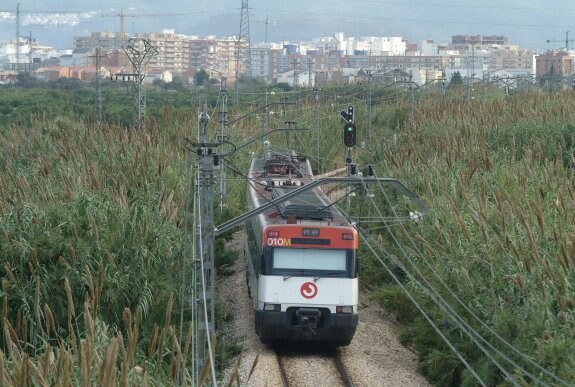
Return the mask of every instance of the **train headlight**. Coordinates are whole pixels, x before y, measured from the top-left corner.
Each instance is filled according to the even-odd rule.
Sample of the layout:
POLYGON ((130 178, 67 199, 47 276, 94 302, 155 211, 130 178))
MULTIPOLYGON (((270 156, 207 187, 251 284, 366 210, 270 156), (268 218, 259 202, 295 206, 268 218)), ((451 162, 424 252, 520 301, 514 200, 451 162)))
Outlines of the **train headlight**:
POLYGON ((281 304, 272 304, 264 303, 264 305, 263 310, 268 311, 273 311, 277 312, 281 311, 281 304))
POLYGON ((336 306, 336 313, 346 313, 348 314, 353 313, 353 306, 336 306))

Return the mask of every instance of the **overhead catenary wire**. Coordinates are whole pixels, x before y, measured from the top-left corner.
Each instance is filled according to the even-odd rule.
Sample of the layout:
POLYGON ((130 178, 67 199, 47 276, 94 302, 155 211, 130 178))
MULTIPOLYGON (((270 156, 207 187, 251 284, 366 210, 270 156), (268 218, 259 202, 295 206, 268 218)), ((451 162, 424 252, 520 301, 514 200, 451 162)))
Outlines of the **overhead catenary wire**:
MULTIPOLYGON (((406 273, 421 289, 430 291, 428 294, 438 307, 450 316, 457 327, 464 333, 468 335, 471 340, 508 379, 512 384, 519 387, 521 385, 516 380, 512 379, 511 373, 488 352, 483 345, 478 342, 477 338, 483 339, 481 338, 483 337, 476 332, 460 318, 456 311, 450 308, 447 302, 441 298, 441 296, 432 289, 422 286, 418 280, 410 273, 406 269, 406 273)), ((385 248, 378 244, 378 248, 382 250, 385 255, 391 255, 385 248)), ((360 228, 361 231, 366 231, 360 228)))
MULTIPOLYGON (((471 311, 457 296, 448 286, 435 271, 431 269, 434 275, 438 276, 439 280, 456 300, 475 318, 487 329, 495 336, 497 333, 471 311)), ((548 377, 553 377, 559 383, 568 384, 542 367, 512 345, 499 336, 500 339, 520 356, 529 361, 535 366, 540 367, 541 372, 546 373, 548 377)), ((458 321, 456 316, 460 316, 452 308, 452 311, 457 315, 451 315, 446 305, 449 305, 445 299, 442 299, 446 304, 439 305, 442 301, 435 297, 434 302, 438 303, 438 306, 446 313, 453 317, 455 323, 460 329, 467 330, 465 326, 465 320, 458 321)), ((404 232, 403 223, 410 218, 397 216, 393 217, 383 217, 380 213, 380 218, 372 218, 385 222, 385 225, 381 227, 389 228, 392 224, 392 219, 399 219, 394 225, 398 225, 401 226, 404 232)), ((311 115, 308 114, 311 109, 304 107, 296 107, 296 109, 290 109, 290 114, 297 110, 299 118, 305 120, 310 119, 311 115)), ((395 98, 383 96, 376 100, 379 102, 395 102, 403 95, 398 90, 397 94, 398 98, 395 98)), ((511 379, 513 377, 509 371, 499 363, 493 363, 498 364, 504 369, 500 368, 501 372, 507 376, 509 381, 517 385, 516 381, 511 379)), ((476 343, 479 347, 484 349, 488 352, 483 352, 491 359, 493 359, 493 355, 481 344, 477 344, 479 342, 470 336, 470 339, 476 343)), ((499 354, 505 355, 505 360, 509 362, 518 369, 525 371, 524 369, 516 364, 503 353, 499 352, 499 354)), ((417 244, 413 239, 409 238, 419 256, 423 257, 423 255, 419 249, 417 244)), ((531 377, 533 381, 544 385, 547 384, 529 373, 524 374, 531 377)), ((481 341, 487 341, 478 332, 474 331, 474 337, 481 341)), ((403 253, 413 266, 413 259, 409 258, 410 256, 408 252, 404 250, 403 253)), ((487 346, 494 352, 499 351, 488 342, 487 346)), ((283 121, 276 117, 271 120, 278 123, 283 121)), ((299 145, 303 147, 306 145, 301 138, 299 145)), ((367 234, 367 229, 363 228, 362 234, 367 234)), ((367 219, 362 219, 361 224, 367 222, 367 219)), ((395 242, 399 244, 399 240, 395 239, 395 242)), ((433 293, 433 291, 429 289, 429 293, 433 293)), ((253 179, 252 182, 259 183, 253 179)), ((372 101, 376 101, 375 97, 372 101)), ((375 227, 370 230, 376 229, 375 227)), ((389 198, 385 198, 389 201, 389 198)), ((426 261, 425 264, 429 264, 426 261)), ((440 297, 442 296, 438 293, 440 297)))
MULTIPOLYGON (((473 333, 480 337, 470 326, 464 327, 457 318, 459 317, 440 296, 433 287, 426 288, 419 284, 419 288, 430 290, 434 293, 432 300, 443 310, 448 314, 454 317, 453 321, 463 333, 467 334, 469 337, 488 358, 499 368, 502 373, 508 377, 510 382, 516 386, 521 386, 518 382, 512 379, 510 373, 495 359, 490 354, 477 340, 473 333)), ((406 274, 416 283, 420 283, 410 272, 406 270, 406 274)), ((375 242, 379 249, 382 249, 387 256, 393 256, 384 249, 386 248, 375 242)), ((359 225, 360 235, 365 234, 370 235, 359 225)), ((476 372, 471 368, 466 366, 475 376, 476 372)), ((379 255, 375 254, 378 260, 382 263, 379 255)), ((453 350, 454 346, 450 343, 449 347, 453 350)), ((404 254, 408 260, 409 259, 404 250, 404 254)), ((403 286, 400 287, 405 291, 403 286)), ((364 235, 363 238, 367 238, 364 235)))
POLYGON ((479 383, 481 385, 486 387, 487 385, 480 377, 470 364, 466 361, 464 357, 437 326, 429 315, 425 311, 417 301, 414 296, 410 293, 384 261, 378 257, 378 255, 361 232, 360 236, 370 250, 378 259, 387 272, 403 291, 422 315, 453 352, 462 363, 466 367, 479 383))
MULTIPOLYGON (((567 384, 566 382, 554 375, 544 368, 539 365, 526 355, 513 346, 507 342, 500 336, 490 327, 483 321, 464 304, 461 300, 457 299, 472 316, 480 321, 480 323, 494 335, 498 336, 498 339, 502 340, 507 345, 517 354, 536 367, 542 372, 556 381, 563 384, 567 384)), ((389 98, 385 96, 380 98, 379 97, 379 101, 394 101, 398 98, 389 98)), ((526 375, 533 378, 533 380, 538 381, 538 380, 543 384, 538 378, 534 377, 531 373, 527 372, 526 375)), ((515 366, 518 365, 514 362, 508 357, 504 355, 507 359, 509 361, 515 366)), ((389 223, 389 219, 381 217, 381 219, 389 223)), ((443 281, 444 280, 440 279, 443 285, 447 287, 451 291, 443 281)), ((412 241, 416 247, 417 249, 417 244, 412 241)), ((524 371, 525 371, 522 367, 518 367, 524 371)), ((398 223, 401 227, 403 225, 398 222, 398 223)), ((388 227, 387 223, 384 227, 388 227)), ((455 296, 454 292, 451 294, 455 296)), ((398 95, 402 95, 399 92, 398 95)), ((400 218, 396 216, 395 218, 400 218)), ((497 349, 494 350, 498 351, 497 349)))
MULTIPOLYGON (((421 272, 417 266, 405 251, 393 233, 390 233, 391 237, 402 252, 404 256, 419 276, 427 285, 427 289, 431 291, 437 299, 439 301, 438 306, 443 305, 443 309, 448 309, 445 311, 454 317, 456 324, 472 339, 494 364, 499 365, 496 359, 488 352, 484 348, 481 344, 477 343, 475 339, 471 336, 474 336, 484 342, 489 348, 495 352, 505 360, 521 371, 533 380, 543 385, 547 384, 538 378, 515 362, 496 348, 488 341, 471 327, 458 313, 454 311, 450 305, 439 293, 421 272)), ((422 258, 423 257, 416 244, 411 238, 405 229, 403 227, 403 230, 422 258)), ((381 189, 389 204, 390 201, 382 187, 381 189)), ((508 375, 508 371, 498 367, 506 375, 508 375)), ((413 276, 408 270, 407 275, 413 276)), ((552 376, 550 372, 548 376, 552 376)), ((557 378, 554 374, 553 378, 557 378)))
MULTIPOLYGON (((452 317, 454 322, 462 332, 466 334, 472 341, 509 380, 514 385, 519 386, 519 383, 513 379, 509 371, 497 360, 490 353, 477 339, 481 340, 484 343, 492 350, 496 352, 511 364, 522 371, 534 380, 538 380, 537 378, 510 359, 504 354, 491 345, 488 341, 471 327, 449 304, 425 277, 421 272, 417 266, 411 259, 393 233, 390 233, 391 237, 402 252, 403 255, 413 268, 421 279, 426 284, 425 288, 420 284, 421 287, 430 291, 432 300, 445 312, 452 317)), ((406 267, 406 272, 408 276, 417 283, 420 283, 408 269, 406 267)), ((389 199, 382 188, 383 193, 388 203, 390 203, 389 199)), ((409 233, 405 232, 405 234, 409 237, 409 233)), ((383 250, 383 246, 378 246, 383 250)))
MULTIPOLYGON (((522 358, 559 383, 566 385, 571 385, 550 372, 508 342, 496 332, 465 304, 445 282, 437 272, 433 269, 432 265, 427 264, 427 262, 424 258, 423 261, 432 273, 453 298, 459 304, 477 321, 501 342, 522 358)), ((489 344, 488 345, 507 361, 522 371, 527 375, 536 381, 545 384, 532 374, 524 369, 504 354, 495 348, 481 336, 480 337, 489 344)), ((431 284, 421 272, 417 266, 404 251, 405 256, 421 278, 435 291, 431 284)), ((405 235, 407 236, 418 255, 423 258, 424 256, 420 250, 416 242, 412 239, 407 231, 403 229, 405 235)), ((401 248, 401 245, 392 233, 391 235, 397 245, 401 248)), ((388 201, 387 195, 385 195, 385 191, 381 188, 388 201)), ((449 306, 449 305, 445 300, 445 304, 449 306)))
MULTIPOLYGON (((191 287, 191 299, 192 305, 191 316, 191 320, 194 327, 194 334, 192 338, 192 346, 194 355, 192 358, 192 380, 196 380, 197 374, 196 363, 198 360, 195 356, 199 353, 198 326, 198 314, 196 309, 197 305, 196 301, 198 296, 196 290, 195 282, 197 282, 197 266, 196 262, 198 261, 196 247, 198 242, 197 239, 197 223, 193 221, 192 232, 192 278, 194 282, 191 287)), ((197 210, 198 206, 194 205, 192 213, 193 219, 197 219, 198 217, 197 210)), ((197 203, 199 195, 196 189, 194 192, 194 203, 197 203)))

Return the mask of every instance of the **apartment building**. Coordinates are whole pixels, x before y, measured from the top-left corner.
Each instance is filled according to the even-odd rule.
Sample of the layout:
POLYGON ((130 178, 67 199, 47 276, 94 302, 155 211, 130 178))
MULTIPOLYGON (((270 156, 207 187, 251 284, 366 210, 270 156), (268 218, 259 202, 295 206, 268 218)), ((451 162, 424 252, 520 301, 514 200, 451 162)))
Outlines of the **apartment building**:
POLYGON ((536 75, 538 78, 543 77, 548 75, 571 76, 574 74, 573 70, 575 59, 573 52, 563 51, 549 51, 536 56, 536 75))
POLYGON ((220 77, 224 77, 230 80, 236 79, 236 48, 238 43, 237 36, 232 35, 221 38, 213 36, 202 37, 192 36, 189 41, 190 47, 189 56, 190 54, 190 69, 203 69, 208 70, 212 73, 217 73, 220 77))
POLYGON ((214 36, 208 36, 204 38, 200 38, 194 35, 189 41, 190 47, 190 68, 195 69, 218 69, 218 39, 214 36))
POLYGON ((243 68, 236 69, 236 51, 238 43, 238 36, 228 36, 221 39, 218 39, 216 48, 217 56, 216 70, 217 69, 228 77, 228 79, 235 80, 239 74, 243 73, 243 68))
POLYGON ((268 47, 257 47, 250 49, 250 59, 251 71, 252 77, 256 78, 269 79, 270 77, 270 51, 268 47))
POLYGON ((147 40, 156 50, 157 54, 152 56, 148 66, 154 68, 158 68, 170 71, 177 74, 181 73, 190 67, 190 41, 188 37, 178 34, 172 29, 167 29, 159 33, 139 33, 135 35, 135 48, 142 52, 145 48, 142 39, 147 40))
MULTIPOLYGON (((270 69, 269 74, 269 80, 277 79, 279 75, 287 72, 291 69, 290 66, 290 58, 285 52, 283 48, 269 49, 269 65, 270 69)), ((299 55, 297 54, 293 54, 291 59, 293 60, 293 55, 299 55)))
POLYGON ((475 46, 476 47, 480 46, 501 45, 508 45, 508 39, 506 36, 498 35, 488 35, 484 36, 480 35, 452 35, 452 41, 451 46, 455 49, 468 50, 475 46))
MULTIPOLYGON (((317 38, 308 42, 269 43, 250 48, 246 53, 249 57, 250 72, 253 77, 274 81, 281 75, 293 70, 297 73, 308 72, 329 80, 336 72, 351 68, 385 72, 397 69, 408 72, 425 74, 420 79, 427 79, 438 71, 463 71, 481 79, 480 73, 486 71, 490 74, 501 70, 525 73, 533 72, 535 60, 534 53, 509 44, 507 37, 498 35, 454 35, 450 45, 440 44, 431 39, 422 41, 418 44, 410 43, 400 37, 380 37, 372 36, 357 38, 344 36, 341 31, 331 36, 317 38)), ((157 52, 151 59, 148 65, 150 69, 166 70, 179 75, 204 69, 214 76, 234 81, 238 74, 245 73, 245 62, 236 63, 238 36, 215 37, 184 36, 169 28, 159 33, 138 33, 131 44, 142 53, 145 48, 143 40, 148 41, 157 52)), ((90 36, 74 38, 76 52, 91 49, 90 57, 94 57, 96 47, 100 47, 111 58, 110 51, 127 43, 127 35, 114 32, 92 32, 90 36)), ((557 57, 545 59, 556 71, 564 66, 557 57)), ((114 51, 125 60, 119 58, 115 64, 130 65, 122 49, 114 51)), ((78 65, 73 55, 62 58, 63 64, 78 65)), ((88 64, 94 65, 93 60, 88 64)))
POLYGON ((99 47, 104 50, 120 50, 124 44, 128 39, 128 33, 112 32, 91 32, 90 36, 86 36, 74 37, 74 48, 77 49, 86 49, 84 48, 93 49, 99 47))
POLYGON ((505 49, 503 50, 492 50, 486 58, 486 61, 489 71, 506 70, 525 70, 525 72, 533 73, 535 68, 535 54, 533 51, 516 49, 517 50, 511 50, 505 49))

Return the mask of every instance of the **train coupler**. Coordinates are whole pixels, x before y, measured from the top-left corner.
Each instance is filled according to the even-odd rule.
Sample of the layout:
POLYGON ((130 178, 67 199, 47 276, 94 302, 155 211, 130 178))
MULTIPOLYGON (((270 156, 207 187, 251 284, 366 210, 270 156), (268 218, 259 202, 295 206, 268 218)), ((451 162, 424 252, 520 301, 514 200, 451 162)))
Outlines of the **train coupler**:
POLYGON ((301 308, 296 311, 296 317, 297 325, 294 325, 294 327, 303 329, 310 332, 315 335, 317 334, 315 330, 320 325, 321 321, 321 311, 317 309, 307 308, 301 308))

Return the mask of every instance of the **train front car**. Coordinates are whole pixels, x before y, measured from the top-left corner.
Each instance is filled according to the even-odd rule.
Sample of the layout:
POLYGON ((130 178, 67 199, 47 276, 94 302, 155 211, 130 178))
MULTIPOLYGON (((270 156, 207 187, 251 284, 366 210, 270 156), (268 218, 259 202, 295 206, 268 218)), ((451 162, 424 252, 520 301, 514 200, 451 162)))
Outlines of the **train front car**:
POLYGON ((328 342, 337 345, 348 345, 351 341, 358 323, 357 305, 358 301, 358 285, 356 260, 357 234, 353 228, 332 226, 314 227, 304 224, 295 225, 272 225, 265 228, 263 235, 263 260, 259 283, 256 317, 256 331, 262 340, 296 340, 328 342))
MULTIPOLYGON (((250 288, 254 303, 256 331, 262 341, 312 341, 346 346, 351 342, 358 323, 358 267, 356 254, 358 246, 358 233, 331 204, 321 190, 315 188, 278 205, 276 210, 258 216, 248 224, 248 274, 250 288)), ((257 207, 273 198, 277 198, 312 181, 311 169, 307 160, 295 157, 272 157, 268 154, 268 158, 252 164, 252 178, 262 184, 251 184, 248 199, 251 207, 257 207), (272 163, 275 168, 268 168, 272 163)))

